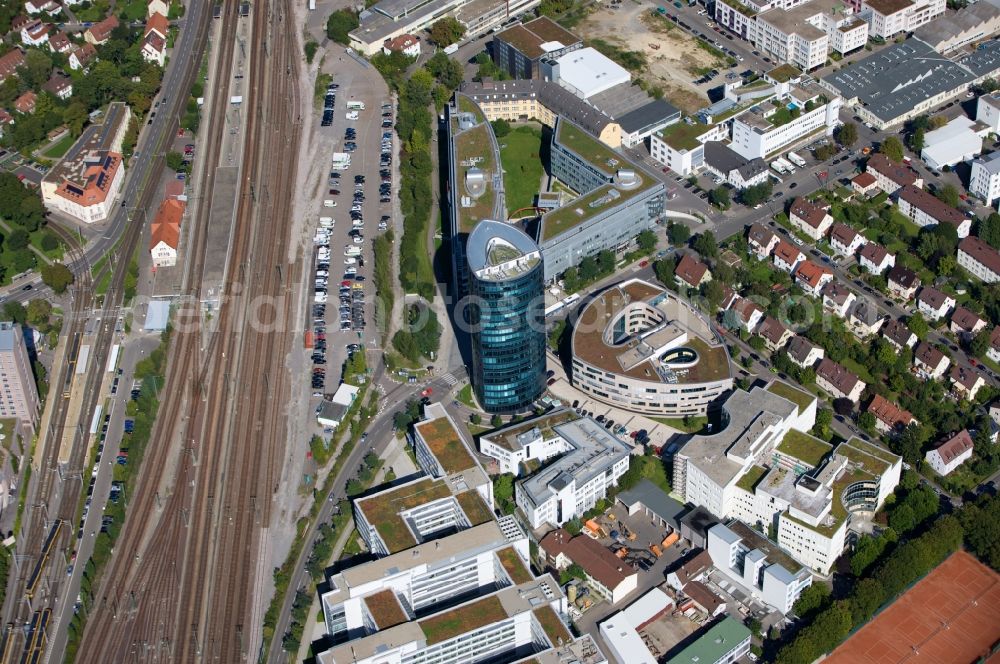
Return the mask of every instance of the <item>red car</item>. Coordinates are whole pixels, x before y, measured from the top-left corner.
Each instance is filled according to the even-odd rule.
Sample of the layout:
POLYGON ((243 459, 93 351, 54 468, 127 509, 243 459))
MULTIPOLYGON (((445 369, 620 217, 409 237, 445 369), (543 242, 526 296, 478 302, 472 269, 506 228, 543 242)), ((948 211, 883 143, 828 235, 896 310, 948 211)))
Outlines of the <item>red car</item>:
POLYGON ((351 286, 353 282, 351 281, 345 280, 341 282, 341 286, 344 287, 349 287, 351 286))
POLYGON ((640 262, 639 266, 642 268, 644 268, 648 266, 649 265, 649 261, 648 260, 644 260, 640 262))
POLYGON ((427 388, 421 392, 421 396, 423 397, 427 397, 431 395, 433 391, 432 388, 429 387, 427 388))

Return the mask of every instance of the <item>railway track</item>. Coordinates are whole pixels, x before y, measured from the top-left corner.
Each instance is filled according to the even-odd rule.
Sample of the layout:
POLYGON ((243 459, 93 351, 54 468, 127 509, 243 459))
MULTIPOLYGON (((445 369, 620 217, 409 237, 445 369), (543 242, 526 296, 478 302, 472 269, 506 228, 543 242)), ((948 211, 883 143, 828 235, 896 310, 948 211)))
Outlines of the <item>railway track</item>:
MULTIPOLYGON (((282 379, 284 357, 292 342, 288 330, 253 325, 262 298, 272 298, 274 317, 290 321, 290 285, 298 277, 287 263, 287 217, 294 180, 281 164, 295 162, 286 152, 298 142, 298 127, 285 120, 294 106, 297 51, 284 22, 284 9, 257 2, 253 7, 250 70, 250 99, 245 130, 247 137, 230 260, 216 331, 207 340, 197 323, 201 312, 188 310, 173 343, 163 406, 133 504, 86 629, 78 661, 235 662, 248 659, 259 628, 249 615, 262 535, 270 516, 269 503, 278 478, 285 425, 281 412, 287 399, 287 382, 282 379)), ((237 4, 231 1, 225 5, 218 71, 228 81, 237 4)), ((205 252, 205 219, 192 237, 191 296, 200 294, 205 252)), ((226 95, 213 99, 206 155, 219 159, 226 95)), ((205 178, 202 193, 210 196, 213 182, 205 178)))

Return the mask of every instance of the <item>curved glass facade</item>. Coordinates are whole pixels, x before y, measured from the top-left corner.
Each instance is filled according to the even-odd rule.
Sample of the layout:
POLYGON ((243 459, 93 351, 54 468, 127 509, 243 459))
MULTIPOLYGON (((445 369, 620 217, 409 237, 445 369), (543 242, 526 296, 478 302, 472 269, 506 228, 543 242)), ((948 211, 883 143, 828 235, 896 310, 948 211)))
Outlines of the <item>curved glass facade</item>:
POLYGON ((469 310, 471 328, 473 369, 471 379, 479 403, 487 412, 512 413, 526 410, 544 392, 546 372, 544 320, 543 271, 542 261, 538 260, 532 268, 505 279, 479 279, 474 273, 470 275, 470 294, 472 299, 469 310))

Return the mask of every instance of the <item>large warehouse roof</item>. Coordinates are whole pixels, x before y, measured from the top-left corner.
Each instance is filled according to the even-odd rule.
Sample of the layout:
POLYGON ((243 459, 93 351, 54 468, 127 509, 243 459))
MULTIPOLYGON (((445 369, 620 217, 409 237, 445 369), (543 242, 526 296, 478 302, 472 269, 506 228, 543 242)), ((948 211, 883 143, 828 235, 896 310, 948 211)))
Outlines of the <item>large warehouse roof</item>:
POLYGON ((590 46, 566 54, 558 58, 560 82, 575 89, 580 97, 587 98, 620 84, 627 83, 632 79, 629 72, 590 46))

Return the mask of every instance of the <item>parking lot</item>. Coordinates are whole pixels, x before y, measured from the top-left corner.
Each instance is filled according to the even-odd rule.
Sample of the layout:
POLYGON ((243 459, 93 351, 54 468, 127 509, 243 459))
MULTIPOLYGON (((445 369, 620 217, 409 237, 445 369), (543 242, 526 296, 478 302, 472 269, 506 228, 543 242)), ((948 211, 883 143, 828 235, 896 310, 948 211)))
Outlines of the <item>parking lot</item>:
POLYGON ((373 286, 371 281, 374 237, 388 229, 391 223, 394 170, 394 111, 390 99, 374 99, 367 89, 355 84, 350 75, 336 75, 325 92, 319 130, 332 138, 328 174, 322 190, 314 224, 312 273, 313 281, 309 327, 306 344, 311 350, 312 369, 311 382, 314 398, 332 393, 341 380, 340 370, 345 360, 372 343, 365 339, 370 327, 374 336, 373 286))

